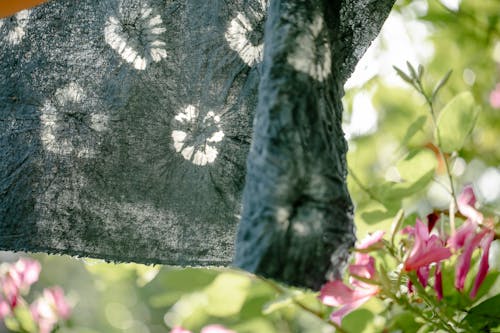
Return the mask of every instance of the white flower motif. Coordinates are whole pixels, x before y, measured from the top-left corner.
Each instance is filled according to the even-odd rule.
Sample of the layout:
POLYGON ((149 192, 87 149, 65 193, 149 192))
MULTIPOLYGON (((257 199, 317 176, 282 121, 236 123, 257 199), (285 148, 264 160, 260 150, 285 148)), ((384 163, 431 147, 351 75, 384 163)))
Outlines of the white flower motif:
POLYGON ((46 101, 41 111, 41 136, 42 142, 46 150, 59 155, 68 155, 75 152, 78 157, 91 157, 95 154, 94 147, 97 142, 96 137, 96 133, 106 131, 109 118, 106 114, 92 112, 92 106, 83 106, 82 101, 86 97, 82 88, 77 83, 70 83, 68 86, 58 89, 52 99, 46 101))
POLYGON ((107 21, 104 31, 105 41, 128 63, 132 64, 135 69, 140 70, 145 70, 148 64, 152 62, 158 62, 167 57, 167 53, 165 49, 166 43, 161 39, 161 35, 167 30, 163 26, 163 22, 160 15, 154 15, 152 9, 144 4, 138 12, 129 12, 132 10, 123 5, 116 16, 110 16, 107 21))
POLYGON ((248 16, 240 12, 237 13, 236 17, 232 19, 226 32, 225 36, 230 48, 238 53, 241 58, 247 65, 251 66, 255 65, 263 60, 263 28, 267 5, 267 0, 261 0, 259 3, 261 10, 253 10, 250 6, 248 10, 248 16))
POLYGON ((3 25, 3 24, 8 22, 8 20, 14 21, 15 19, 15 24, 5 37, 8 43, 12 45, 17 45, 21 42, 25 35, 25 29, 29 21, 29 17, 32 11, 28 9, 19 12, 11 18, 0 20, 0 29, 3 25))
POLYGON ((297 38, 297 44, 293 52, 287 58, 288 63, 296 69, 296 70, 307 74, 321 82, 325 80, 331 73, 331 55, 330 46, 323 30, 324 22, 322 16, 316 16, 316 17, 308 30, 300 34, 297 38))
POLYGON ((194 105, 188 105, 185 109, 174 117, 174 124, 181 128, 173 130, 171 136, 173 140, 175 150, 181 154, 185 159, 192 162, 193 164, 203 166, 209 163, 213 163, 217 159, 218 152, 215 145, 223 140, 225 133, 221 130, 220 121, 220 117, 210 110, 203 118, 199 111, 194 105))

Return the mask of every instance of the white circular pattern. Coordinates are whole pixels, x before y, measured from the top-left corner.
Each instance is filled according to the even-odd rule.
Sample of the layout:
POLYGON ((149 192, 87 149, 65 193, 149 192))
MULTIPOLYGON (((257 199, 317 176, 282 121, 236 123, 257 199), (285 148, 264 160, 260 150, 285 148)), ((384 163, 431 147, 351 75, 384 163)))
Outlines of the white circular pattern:
POLYGON ((250 8, 248 10, 248 14, 246 15, 238 11, 236 18, 232 19, 226 32, 225 37, 231 49, 237 52, 240 57, 247 65, 252 67, 263 60, 263 29, 264 21, 267 5, 267 0, 260 0, 260 7, 262 10, 257 11, 250 8))
POLYGON ((15 20, 16 22, 12 29, 8 33, 5 38, 7 42, 12 45, 16 45, 21 42, 25 35, 25 29, 29 21, 29 17, 32 11, 28 9, 29 10, 24 10, 19 12, 11 18, 0 20, 0 29, 3 24, 7 22, 7 20, 15 20))
POLYGON ((221 129, 219 116, 210 111, 204 117, 199 114, 199 110, 194 105, 188 105, 185 109, 174 117, 174 124, 177 129, 173 130, 171 135, 175 150, 183 156, 183 158, 197 165, 203 166, 207 164, 212 163, 216 160, 218 153, 216 148, 216 144, 222 141, 224 137, 224 133, 221 129))
POLYGON ((154 15, 152 10, 148 5, 143 5, 137 13, 130 13, 130 9, 123 5, 117 16, 110 16, 107 21, 104 31, 105 40, 126 62, 131 64, 136 70, 145 70, 148 64, 152 62, 158 62, 167 57, 167 53, 165 49, 166 43, 162 40, 161 35, 167 30, 163 26, 163 22, 160 15, 154 15))
POLYGON ((330 46, 323 31, 324 22, 322 16, 317 16, 314 20, 307 31, 301 33, 297 38, 297 44, 295 49, 287 58, 288 63, 296 69, 296 70, 307 74, 321 82, 325 80, 331 73, 331 55, 330 46))
POLYGON ((45 102, 41 112, 41 140, 46 150, 59 155, 68 155, 74 153, 79 157, 92 157, 95 153, 96 133, 106 131, 109 118, 106 114, 92 112, 92 106, 83 107, 83 101, 86 97, 82 88, 77 83, 71 83, 65 87, 58 89, 52 99, 45 102))

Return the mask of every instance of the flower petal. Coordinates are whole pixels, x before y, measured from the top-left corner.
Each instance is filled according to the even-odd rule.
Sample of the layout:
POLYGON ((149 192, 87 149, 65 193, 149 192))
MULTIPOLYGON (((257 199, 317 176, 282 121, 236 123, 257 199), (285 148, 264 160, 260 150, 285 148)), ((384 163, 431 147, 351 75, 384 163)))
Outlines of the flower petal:
POLYGON ((464 287, 466 277, 470 269, 471 258, 473 252, 478 246, 483 236, 479 234, 473 237, 469 237, 466 242, 464 246, 464 251, 459 257, 457 261, 455 280, 455 288, 460 291, 462 291, 464 287))
POLYGON ((333 280, 335 281, 330 281, 323 285, 320 291, 319 299, 326 305, 331 306, 339 306, 348 303, 352 302, 354 300, 353 296, 354 290, 349 287, 339 280, 333 280))
POLYGON ((437 297, 438 300, 442 300, 443 296, 442 276, 441 266, 441 262, 436 265, 435 276, 435 283, 434 287, 436 291, 437 297))
POLYGON ((330 315, 330 319, 338 325, 340 326, 343 318, 345 316, 359 307, 363 304, 370 299, 371 295, 366 297, 357 300, 351 303, 348 303, 339 309, 335 311, 330 315))
POLYGON ((435 212, 434 212, 427 215, 428 228, 428 232, 430 233, 439 219, 441 217, 435 212))
POLYGON ((492 242, 494 238, 494 232, 491 232, 487 229, 485 234, 481 241, 481 245, 483 253, 480 260, 478 272, 472 289, 470 295, 471 298, 475 298, 477 294, 479 288, 483 282, 487 274, 489 267, 488 259, 489 255, 489 250, 492 242))
POLYGON ((461 214, 465 216, 469 219, 476 223, 481 223, 483 220, 483 215, 474 208, 476 202, 476 198, 472 186, 469 185, 465 187, 457 200, 458 208, 461 214))
POLYGON ((473 237, 476 227, 477 227, 475 223, 470 220, 468 220, 458 228, 454 234, 449 238, 447 242, 450 247, 455 251, 463 247, 466 243, 467 239, 473 237))
POLYGON ((449 258, 452 254, 449 248, 444 247, 441 240, 436 236, 432 235, 426 243, 419 248, 415 248, 417 244, 413 247, 411 255, 407 259, 405 263, 405 270, 408 271, 415 270, 421 267, 426 266, 432 263, 437 262, 449 258))
POLYGON ((378 230, 373 233, 366 236, 360 243, 357 247, 357 249, 364 249, 377 245, 381 242, 385 233, 385 231, 378 230))
POLYGON ((424 287, 426 287, 428 282, 429 274, 429 266, 422 266, 417 269, 417 277, 419 281, 422 285, 424 287))

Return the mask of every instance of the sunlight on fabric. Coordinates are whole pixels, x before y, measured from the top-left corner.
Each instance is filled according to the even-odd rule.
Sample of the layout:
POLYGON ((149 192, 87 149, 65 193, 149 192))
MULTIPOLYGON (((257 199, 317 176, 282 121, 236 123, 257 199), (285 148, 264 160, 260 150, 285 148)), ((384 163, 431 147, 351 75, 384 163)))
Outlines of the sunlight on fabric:
POLYGON ((167 57, 167 53, 165 49, 166 43, 161 39, 161 35, 167 30, 163 26, 163 22, 160 15, 153 15, 153 11, 148 5, 144 5, 138 13, 128 13, 133 9, 125 8, 120 8, 120 17, 110 16, 107 21, 104 30, 105 41, 128 63, 138 70, 145 70, 148 64, 152 62, 158 62, 167 57))
POLYGON ((41 110, 41 140, 46 150, 59 155, 67 155, 76 152, 79 157, 90 157, 95 154, 93 132, 102 132, 107 130, 108 116, 104 114, 97 113, 93 110, 84 107, 82 102, 86 97, 83 89, 77 83, 69 83, 71 84, 57 90, 52 99, 48 99, 44 104, 41 110))
POLYGON ((220 122, 220 117, 210 110, 204 118, 199 114, 199 110, 193 105, 188 105, 185 109, 174 117, 174 126, 178 127, 171 133, 174 149, 183 156, 187 160, 196 165, 203 166, 207 164, 212 163, 216 160, 218 153, 215 144, 221 142, 224 137, 224 133, 221 129, 220 122))
POLYGON ((247 65, 251 67, 263 61, 263 36, 265 16, 267 5, 267 0, 262 0, 258 11, 250 9, 247 15, 240 12, 238 12, 236 17, 232 19, 226 32, 225 37, 231 49, 237 52, 240 57, 247 65))
POLYGON ((29 21, 29 17, 31 13, 30 9, 19 12, 11 18, 0 20, 0 29, 5 24, 8 31, 7 35, 3 38, 11 45, 18 45, 23 39, 26 33, 25 29, 29 21))
POLYGON ((330 46, 327 40, 324 29, 324 22, 322 17, 317 15, 307 31, 302 32, 297 39, 297 43, 295 51, 290 54, 287 59, 288 63, 296 69, 296 70, 307 74, 321 82, 325 80, 331 73, 331 55, 330 46))

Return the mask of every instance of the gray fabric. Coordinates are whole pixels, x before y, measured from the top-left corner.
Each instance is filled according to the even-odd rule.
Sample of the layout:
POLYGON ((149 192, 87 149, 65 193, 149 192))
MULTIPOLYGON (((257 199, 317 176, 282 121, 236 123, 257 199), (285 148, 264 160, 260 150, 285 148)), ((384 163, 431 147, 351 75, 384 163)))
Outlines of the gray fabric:
POLYGON ((244 269, 292 284, 310 287, 317 290, 327 278, 340 278, 355 240, 352 212, 353 208, 346 184, 346 159, 347 145, 341 128, 343 84, 360 55, 380 28, 385 16, 379 15, 366 24, 359 24, 359 13, 374 14, 375 9, 388 15, 392 2, 357 2, 358 8, 348 1, 342 2, 327 0, 276 0, 271 3, 266 26, 264 60, 252 144, 249 154, 242 216, 237 241, 235 264, 244 269))
POLYGON ((110 260, 183 265, 227 265, 232 262, 239 216, 244 216, 238 233, 235 265, 297 285, 316 286, 328 273, 337 275, 353 242, 352 207, 345 183, 345 155, 347 148, 340 129, 342 85, 388 15, 394 0, 373 1, 281 0, 55 0, 0 21, 0 249, 38 251, 104 258, 110 260), (252 135, 252 121, 257 108, 254 142, 248 159, 249 172, 241 211, 246 162, 252 135), (310 230, 305 238, 296 233, 301 230, 310 230), (264 23, 270 14, 268 22, 264 44, 264 23), (310 270, 309 265, 324 266, 310 270))
POLYGON ((259 58, 249 67, 227 41, 226 35, 231 21, 244 9, 251 19, 264 17, 264 9, 258 1, 247 7, 239 0, 226 5, 221 1, 81 1, 54 1, 4 20, 0 32, 0 231, 0 248, 86 255, 109 259, 178 264, 229 264, 232 258, 235 229, 238 219, 245 161, 251 134, 251 125, 259 76, 259 58))

